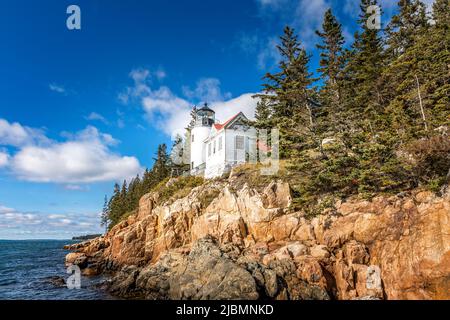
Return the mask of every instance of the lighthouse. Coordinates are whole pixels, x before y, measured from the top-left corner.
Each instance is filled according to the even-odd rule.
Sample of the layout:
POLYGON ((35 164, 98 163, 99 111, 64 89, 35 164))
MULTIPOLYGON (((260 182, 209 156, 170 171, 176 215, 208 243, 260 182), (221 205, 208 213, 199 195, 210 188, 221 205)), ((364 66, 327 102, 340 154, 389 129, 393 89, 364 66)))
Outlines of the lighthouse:
POLYGON ((202 174, 205 168, 206 156, 205 148, 206 146, 204 142, 210 135, 211 129, 215 122, 215 112, 207 106, 207 102, 203 107, 196 110, 194 127, 192 128, 191 135, 190 140, 191 138, 191 146, 190 150, 191 160, 190 167, 191 165, 191 172, 194 174, 202 174))

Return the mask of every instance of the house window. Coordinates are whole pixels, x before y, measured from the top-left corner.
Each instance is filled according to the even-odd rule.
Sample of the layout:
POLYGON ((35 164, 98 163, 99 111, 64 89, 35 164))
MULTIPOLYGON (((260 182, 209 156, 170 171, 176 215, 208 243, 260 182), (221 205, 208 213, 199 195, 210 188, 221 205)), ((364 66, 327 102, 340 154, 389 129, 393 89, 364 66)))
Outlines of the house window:
POLYGON ((216 152, 216 140, 214 140, 213 145, 213 154, 217 153, 216 152))
POLYGON ((222 137, 219 137, 218 150, 219 151, 223 150, 222 149, 222 137))
POLYGON ((211 154, 211 143, 209 143, 208 146, 208 155, 210 158, 211 154))
POLYGON ((244 136, 236 136, 235 139, 235 144, 236 150, 244 150, 244 136))
POLYGON ((194 142, 194 135, 192 135, 192 142, 194 142))

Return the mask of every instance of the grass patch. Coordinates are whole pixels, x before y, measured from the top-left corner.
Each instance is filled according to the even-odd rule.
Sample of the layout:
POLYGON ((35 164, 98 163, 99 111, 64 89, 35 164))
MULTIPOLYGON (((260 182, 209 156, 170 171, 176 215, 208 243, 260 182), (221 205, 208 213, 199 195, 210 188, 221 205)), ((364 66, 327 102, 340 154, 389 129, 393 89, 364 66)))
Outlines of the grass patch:
POLYGON ((199 198, 202 208, 207 208, 216 197, 220 194, 220 190, 219 190, 215 188, 211 189, 208 189, 207 192, 202 193, 199 198))
POLYGON ((242 189, 245 184, 248 184, 248 186, 255 189, 260 192, 273 180, 280 180, 287 181, 286 161, 280 159, 278 171, 271 175, 261 175, 261 171, 264 167, 261 163, 255 164, 245 164, 235 167, 232 172, 232 177, 230 180, 231 188, 235 191, 242 189))
POLYGON ((202 177, 192 176, 188 176, 186 177, 181 177, 173 179, 168 178, 164 180, 157 185, 151 190, 159 193, 158 204, 162 204, 168 202, 172 202, 178 199, 185 197, 196 187, 202 185, 205 181, 202 177))
POLYGON ((128 212, 121 216, 118 222, 119 223, 124 221, 128 219, 128 217, 129 217, 138 213, 138 209, 134 209, 136 210, 133 210, 129 212, 128 212))

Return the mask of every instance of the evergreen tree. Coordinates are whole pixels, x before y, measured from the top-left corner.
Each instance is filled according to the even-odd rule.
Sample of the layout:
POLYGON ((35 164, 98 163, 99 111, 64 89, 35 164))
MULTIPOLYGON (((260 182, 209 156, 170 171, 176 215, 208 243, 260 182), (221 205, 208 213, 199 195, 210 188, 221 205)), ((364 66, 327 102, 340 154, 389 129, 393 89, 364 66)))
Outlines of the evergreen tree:
POLYGON ((141 192, 142 187, 141 180, 139 175, 137 175, 129 184, 126 203, 127 203, 127 212, 131 212, 132 211, 136 208, 138 207, 139 201, 142 195, 142 190, 141 192))
POLYGON ((382 40, 380 34, 380 30, 373 28, 368 24, 371 14, 367 9, 371 6, 378 6, 378 0, 361 0, 360 7, 361 13, 358 21, 360 25, 361 32, 355 33, 355 40, 349 54, 349 61, 345 70, 346 76, 345 88, 346 92, 345 103, 346 117, 349 121, 350 130, 366 131, 367 127, 373 137, 376 133, 376 127, 380 128, 381 124, 377 123, 377 115, 381 111, 382 101, 381 89, 379 79, 384 66, 383 52, 382 47, 382 40))
POLYGON ((449 70, 450 66, 450 0, 434 0, 432 16, 434 24, 430 29, 429 36, 422 36, 422 41, 417 42, 417 47, 422 45, 425 50, 424 54, 428 57, 423 68, 426 69, 424 90, 427 95, 424 102, 424 107, 431 110, 430 120, 435 128, 445 124, 450 126, 450 74, 449 70))
MULTIPOLYGON (((450 28, 449 22, 450 20, 450 0, 435 0, 433 4, 433 10, 432 17, 435 24, 438 28, 445 29, 447 33, 450 28)), ((447 44, 447 49, 448 47, 448 42, 447 44)))
POLYGON ((115 183, 114 188, 113 195, 110 199, 109 204, 109 219, 110 223, 108 227, 110 228, 116 224, 119 220, 123 210, 122 211, 122 206, 120 194, 121 194, 119 184, 115 183))
POLYGON ((258 117, 264 121, 257 121, 257 125, 266 125, 267 119, 270 119, 270 123, 279 129, 280 133, 280 157, 287 157, 292 153, 293 149, 300 148, 305 139, 305 134, 308 136, 314 130, 312 129, 314 116, 308 103, 308 99, 311 95, 311 86, 313 82, 311 74, 308 70, 308 65, 310 57, 302 47, 293 29, 289 27, 285 27, 284 34, 280 37, 281 43, 276 47, 282 56, 278 66, 280 70, 276 73, 267 73, 264 79, 268 81, 263 85, 264 89, 264 94, 257 96, 262 100, 259 104, 258 117))
POLYGON ((174 141, 170 155, 170 171, 171 169, 170 175, 174 177, 174 176, 178 176, 189 170, 190 155, 187 151, 187 147, 185 142, 181 136, 181 135, 177 134, 174 141))
POLYGON ((342 34, 342 29, 341 25, 337 20, 330 9, 328 9, 325 14, 322 26, 323 31, 316 31, 317 35, 322 39, 322 43, 316 46, 321 51, 320 56, 321 57, 320 64, 318 71, 321 75, 321 79, 325 82, 322 88, 323 94, 322 96, 327 100, 326 101, 335 105, 339 103, 340 98, 339 77, 342 71, 343 65, 342 48, 344 44, 344 38, 342 34))
POLYGON ((196 120, 197 107, 195 106, 194 106, 191 111, 190 114, 190 121, 186 129, 187 131, 191 131, 195 124, 196 120))
POLYGON ((388 25, 386 32, 388 37, 387 42, 388 46, 387 53, 391 59, 397 57, 403 53, 414 44, 415 39, 418 35, 423 34, 428 26, 427 22, 426 7, 420 0, 400 0, 398 4, 399 8, 398 14, 394 15, 391 21, 388 25))
POLYGON ((163 180, 170 175, 170 167, 169 156, 167 153, 167 146, 164 144, 162 144, 158 146, 157 156, 156 156, 154 165, 152 170, 156 181, 159 182, 163 180))
MULTIPOLYGON (((271 119, 272 121, 272 107, 269 99, 262 97, 264 98, 259 98, 257 104, 255 111, 255 122, 254 124, 256 128, 261 129, 270 129, 272 126, 271 119)), ((255 96, 256 99, 259 96, 255 96)))
POLYGON ((128 185, 126 180, 124 180, 121 188, 120 195, 119 200, 120 198, 119 204, 120 202, 120 216, 124 215, 128 210, 130 207, 130 205, 128 201, 129 200, 127 195, 128 193, 128 185))
POLYGON ((142 193, 144 194, 150 191, 157 183, 153 170, 146 169, 146 170, 144 173, 142 181, 142 193))
POLYGON ((110 222, 110 211, 108 198, 105 194, 103 209, 102 208, 101 221, 101 226, 107 228, 110 222))
POLYGON ((449 121, 448 116, 450 101, 450 75, 448 71, 448 65, 450 65, 450 55, 449 51, 450 33, 448 32, 449 20, 442 20, 449 10, 448 1, 436 1, 433 10, 434 25, 423 28, 414 37, 414 42, 399 56, 391 62, 383 73, 384 95, 389 102, 387 109, 391 122, 391 129, 395 130, 402 143, 406 143, 411 139, 417 138, 430 133, 430 129, 438 127, 449 121), (445 6, 447 10, 442 10, 445 6))
POLYGON ((316 45, 320 52, 321 59, 320 62, 320 67, 317 71, 320 73, 323 84, 320 91, 320 100, 324 114, 321 115, 323 118, 321 131, 329 135, 344 130, 343 125, 341 105, 341 90, 342 82, 341 78, 345 60, 343 52, 344 38, 342 34, 342 29, 341 25, 337 20, 330 9, 325 13, 321 31, 316 31, 317 35, 321 38, 321 44, 316 45))

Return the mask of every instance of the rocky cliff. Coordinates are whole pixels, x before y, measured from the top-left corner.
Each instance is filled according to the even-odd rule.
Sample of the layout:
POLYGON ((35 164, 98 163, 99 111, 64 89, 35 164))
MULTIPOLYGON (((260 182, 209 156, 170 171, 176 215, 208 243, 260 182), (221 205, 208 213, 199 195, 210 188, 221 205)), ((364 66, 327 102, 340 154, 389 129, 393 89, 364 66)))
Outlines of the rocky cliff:
POLYGON ((289 184, 274 180, 263 189, 255 189, 246 184, 236 184, 232 177, 224 181, 210 181, 194 189, 186 197, 161 204, 156 193, 147 194, 140 201, 139 212, 117 225, 103 237, 66 247, 74 252, 67 255, 66 262, 79 265, 86 276, 102 272, 111 272, 114 276, 108 288, 115 295, 132 298, 165 299, 450 299, 450 191, 438 196, 428 192, 415 191, 406 195, 380 196, 369 201, 354 199, 336 203, 334 207, 313 218, 308 218, 301 212, 290 212, 291 198, 289 184))

